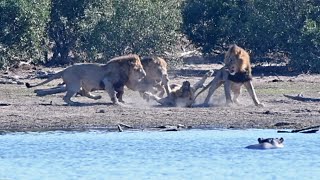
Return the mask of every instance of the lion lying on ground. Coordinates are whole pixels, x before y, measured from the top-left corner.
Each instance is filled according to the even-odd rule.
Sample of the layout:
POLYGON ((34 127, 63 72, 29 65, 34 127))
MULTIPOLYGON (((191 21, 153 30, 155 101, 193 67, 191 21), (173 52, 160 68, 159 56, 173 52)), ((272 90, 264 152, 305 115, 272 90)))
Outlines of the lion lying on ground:
POLYGON ((213 74, 213 71, 208 71, 203 78, 191 87, 190 82, 188 81, 184 81, 182 85, 172 84, 167 91, 169 92, 167 97, 163 98, 161 98, 152 94, 147 92, 143 94, 149 99, 152 99, 156 101, 160 104, 164 106, 170 106, 187 107, 191 107, 193 104, 195 99, 194 95, 196 91, 200 88, 202 88, 205 81, 205 80, 213 74))
POLYGON ((225 56, 224 62, 225 66, 218 71, 214 79, 196 95, 196 97, 209 88, 208 94, 204 102, 205 105, 209 105, 209 101, 215 90, 224 84, 224 88, 226 99, 226 103, 229 104, 233 102, 239 104, 238 98, 241 92, 242 85, 244 85, 248 91, 253 100, 254 104, 257 106, 264 106, 259 101, 256 95, 252 82, 252 73, 249 54, 245 50, 240 47, 236 45, 232 45, 228 50, 225 56), (231 90, 234 94, 233 99, 231 97, 231 90))
POLYGON ((64 83, 66 84, 66 90, 67 92, 63 99, 67 104, 72 105, 77 103, 71 101, 71 97, 73 96, 81 90, 81 94, 89 98, 94 99, 100 99, 102 96, 97 96, 90 93, 91 91, 98 90, 106 90, 110 97, 113 104, 118 104, 119 101, 123 102, 122 98, 124 91, 124 86, 126 86, 130 89, 135 90, 138 83, 144 78, 146 74, 142 66, 140 59, 137 55, 128 55, 111 59, 107 64, 79 64, 71 66, 55 74, 43 82, 35 85, 25 84, 29 88, 39 86, 47 83, 55 79, 62 78, 64 83))
MULTIPOLYGON (((167 74, 167 64, 165 60, 159 57, 142 57, 141 60, 142 65, 146 73, 146 77, 142 79, 139 84, 136 85, 136 90, 139 91, 141 96, 144 97, 143 94, 145 92, 149 92, 156 95, 158 93, 159 93, 158 97, 163 97, 164 94, 168 88, 164 88, 169 85, 168 84, 163 82, 168 82, 167 78, 166 80, 167 74)), ((35 90, 35 92, 38 96, 42 96, 59 93, 67 91, 66 90, 66 86, 65 88, 64 84, 61 84, 56 87, 47 89, 39 89, 35 90)), ((78 91, 78 95, 84 95, 81 89, 79 93, 78 91)))

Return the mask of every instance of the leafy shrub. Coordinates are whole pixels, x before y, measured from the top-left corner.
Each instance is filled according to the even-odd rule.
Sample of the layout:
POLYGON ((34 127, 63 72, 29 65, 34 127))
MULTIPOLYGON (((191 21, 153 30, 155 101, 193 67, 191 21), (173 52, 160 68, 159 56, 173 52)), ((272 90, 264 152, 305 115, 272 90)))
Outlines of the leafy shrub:
POLYGON ((177 40, 181 21, 180 10, 180 1, 172 0, 165 1, 159 0, 97 0, 86 10, 85 17, 81 24, 81 37, 78 43, 79 49, 87 53, 90 60, 95 60, 100 58, 107 59, 112 57, 129 53, 137 53, 141 55, 147 55, 157 53, 162 53, 166 50, 170 50, 177 40))
POLYGON ((1 15, 0 20, 0 46, 1 62, 2 66, 8 65, 17 61, 22 60, 29 61, 33 60, 36 61, 40 60, 44 57, 43 53, 46 48, 44 45, 46 38, 44 31, 46 24, 48 20, 49 8, 49 0, 38 1, 18 0, 0 0, 0 11, 1 15))

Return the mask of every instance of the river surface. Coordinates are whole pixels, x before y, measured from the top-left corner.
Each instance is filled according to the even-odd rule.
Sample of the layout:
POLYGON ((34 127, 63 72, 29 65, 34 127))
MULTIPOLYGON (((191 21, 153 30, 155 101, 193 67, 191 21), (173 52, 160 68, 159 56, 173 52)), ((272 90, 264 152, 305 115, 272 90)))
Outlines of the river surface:
POLYGON ((141 131, 130 131, 118 132, 96 131, 70 132, 58 131, 46 132, 8 133, 0 135, 0 180, 20 179, 24 180, 31 179, 132 179, 320 179, 320 144, 319 133, 312 134, 292 133, 278 133, 274 130, 188 130, 175 132, 141 131), (261 150, 251 150, 243 147, 252 144, 257 144, 257 137, 283 137, 285 146, 281 149, 261 150))

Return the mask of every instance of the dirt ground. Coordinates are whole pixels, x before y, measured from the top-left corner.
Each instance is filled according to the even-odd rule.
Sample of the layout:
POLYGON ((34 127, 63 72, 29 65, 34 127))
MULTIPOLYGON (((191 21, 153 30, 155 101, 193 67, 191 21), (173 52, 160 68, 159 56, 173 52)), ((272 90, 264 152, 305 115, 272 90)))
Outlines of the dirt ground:
MULTIPOLYGON (((306 97, 311 97, 316 98, 320 97, 320 75, 305 75, 279 76, 263 75, 263 73, 255 73, 253 82, 259 99, 266 107, 255 107, 247 92, 244 88, 240 97, 241 106, 235 105, 229 107, 223 106, 225 102, 221 87, 215 94, 212 99, 213 106, 209 107, 196 107, 192 108, 170 107, 162 107, 153 102, 147 102, 142 99, 137 92, 126 90, 124 96, 126 104, 119 106, 112 105, 110 100, 106 93, 102 91, 97 91, 96 94, 100 94, 104 97, 99 100, 92 100, 85 97, 74 97, 73 100, 84 104, 80 106, 66 106, 62 99, 64 93, 42 97, 38 97, 33 93, 34 89, 28 89, 22 84, 14 84, 4 83, 0 84, 0 131, 21 131, 66 130, 101 129, 116 129, 119 123, 127 124, 137 129, 144 129, 167 125, 171 125, 175 126, 180 124, 190 128, 260 128, 293 129, 306 127, 320 125, 320 109, 319 102, 305 101, 299 101, 287 98, 282 94, 296 95, 301 93, 306 97)), ((199 65, 186 65, 180 68, 170 71, 170 78, 172 82, 177 83, 188 80, 194 83, 201 78, 202 74, 207 70, 220 68, 220 65, 199 65)), ((38 70, 23 70, 20 69, 0 74, 0 80, 4 81, 11 78, 15 81, 36 83, 44 80, 35 78, 35 73, 39 70, 45 71, 50 69, 41 68, 37 67, 38 70)), ((39 88, 49 88, 55 86, 61 81, 57 80, 39 88)), ((208 92, 204 92, 197 100, 197 103, 201 103, 208 92)), ((50 71, 59 71, 56 67, 50 71)), ((213 77, 207 80, 208 83, 213 77)))

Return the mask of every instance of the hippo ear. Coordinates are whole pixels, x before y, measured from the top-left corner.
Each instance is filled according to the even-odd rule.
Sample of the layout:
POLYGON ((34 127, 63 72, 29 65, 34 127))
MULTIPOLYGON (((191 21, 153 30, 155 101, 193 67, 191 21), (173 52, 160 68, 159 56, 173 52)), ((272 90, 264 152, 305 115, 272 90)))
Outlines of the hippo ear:
POLYGON ((279 141, 281 142, 279 143, 283 143, 284 141, 285 140, 281 137, 279 141))

